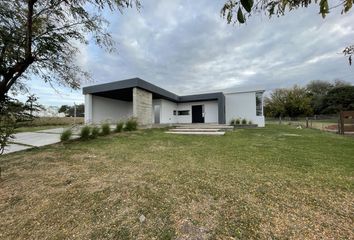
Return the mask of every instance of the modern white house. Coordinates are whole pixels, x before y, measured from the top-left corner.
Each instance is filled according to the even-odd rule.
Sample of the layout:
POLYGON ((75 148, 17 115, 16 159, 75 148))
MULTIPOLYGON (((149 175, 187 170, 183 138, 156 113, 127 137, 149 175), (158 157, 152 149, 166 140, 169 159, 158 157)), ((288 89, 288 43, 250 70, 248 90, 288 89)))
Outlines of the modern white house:
POLYGON ((263 112, 263 96, 264 90, 259 90, 239 92, 218 92, 183 96, 179 96, 150 83, 139 78, 129 79, 102 84, 89 86, 83 88, 83 93, 85 96, 85 123, 90 124, 98 124, 104 122, 114 123, 132 117, 136 117, 141 125, 160 124, 203 123, 228 124, 233 119, 237 118, 244 119, 258 125, 260 127, 264 127, 265 123, 263 112))

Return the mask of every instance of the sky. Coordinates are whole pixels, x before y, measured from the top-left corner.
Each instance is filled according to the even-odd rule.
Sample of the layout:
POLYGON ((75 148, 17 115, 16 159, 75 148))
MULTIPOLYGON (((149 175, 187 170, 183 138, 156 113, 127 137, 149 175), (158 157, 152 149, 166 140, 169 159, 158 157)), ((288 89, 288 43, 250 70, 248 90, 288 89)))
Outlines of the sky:
MULTIPOLYGON (((317 5, 287 13, 285 16, 269 18, 263 14, 253 16, 243 25, 235 24, 228 25, 224 19, 220 17, 220 10, 226 0, 195 0, 191 1, 179 0, 141 0, 142 7, 138 12, 135 8, 126 10, 122 13, 105 13, 110 23, 108 30, 112 35, 118 52, 108 53, 93 44, 80 46, 81 51, 76 60, 80 66, 91 74, 93 80, 89 82, 82 81, 83 86, 138 77, 180 95, 218 91, 231 91, 259 89, 272 90, 277 88, 290 87, 295 84, 304 85, 310 81, 318 79, 331 81, 338 79, 354 83, 354 66, 349 66, 348 61, 341 53, 345 46, 354 44, 354 10, 342 16, 339 9, 334 9, 324 20, 319 13, 317 5)), ((47 106, 80 103, 84 101, 82 90, 75 91, 68 88, 56 86, 55 90, 40 79, 34 78, 28 82, 30 92, 39 96, 39 102, 47 106)))

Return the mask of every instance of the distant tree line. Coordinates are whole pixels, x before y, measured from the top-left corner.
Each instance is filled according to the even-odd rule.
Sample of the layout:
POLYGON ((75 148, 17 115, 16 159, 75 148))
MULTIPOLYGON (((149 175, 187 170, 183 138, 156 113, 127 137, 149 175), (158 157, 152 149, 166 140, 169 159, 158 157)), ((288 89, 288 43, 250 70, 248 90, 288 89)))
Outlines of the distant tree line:
POLYGON ((274 90, 269 97, 266 97, 264 103, 264 113, 266 117, 286 117, 295 118, 303 116, 310 116, 324 114, 336 114, 341 111, 350 110, 354 110, 354 86, 346 82, 338 80, 332 82, 319 80, 312 81, 304 87, 296 85, 291 88, 283 88, 274 90))
POLYGON ((75 106, 76 106, 76 117, 84 117, 84 104, 81 104, 73 106, 66 105, 62 105, 59 109, 58 112, 60 113, 64 113, 66 117, 74 117, 75 115, 75 106))

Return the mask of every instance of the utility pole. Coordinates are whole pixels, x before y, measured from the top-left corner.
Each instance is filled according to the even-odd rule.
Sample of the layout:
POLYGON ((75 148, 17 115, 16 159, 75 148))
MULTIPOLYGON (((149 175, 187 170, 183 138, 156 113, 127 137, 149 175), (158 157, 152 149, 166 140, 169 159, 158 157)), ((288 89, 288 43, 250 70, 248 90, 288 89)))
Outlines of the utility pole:
POLYGON ((76 104, 74 101, 74 126, 76 123, 76 104))

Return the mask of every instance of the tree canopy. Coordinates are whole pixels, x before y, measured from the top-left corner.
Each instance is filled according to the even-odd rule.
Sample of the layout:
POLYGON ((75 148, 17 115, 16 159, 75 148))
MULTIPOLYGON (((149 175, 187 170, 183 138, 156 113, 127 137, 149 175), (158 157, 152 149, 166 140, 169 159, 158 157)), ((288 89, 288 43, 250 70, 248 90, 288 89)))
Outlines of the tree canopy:
POLYGON ((54 82, 72 87, 73 88, 78 88, 81 80, 90 76, 78 66, 75 61, 75 57, 79 50, 78 43, 88 44, 90 37, 99 46, 109 51, 115 50, 110 34, 105 30, 108 22, 103 16, 103 9, 109 9, 110 11, 121 10, 134 6, 139 8, 140 4, 138 0, 43 0, 2 0, 0 6, 0 100, 4 100, 8 91, 22 89, 26 86, 19 80, 27 78, 25 77, 36 75, 45 81, 50 83, 54 82))
MULTIPOLYGON (((285 15, 286 12, 295 10, 299 8, 307 7, 311 4, 317 4, 319 8, 319 13, 324 18, 330 13, 331 9, 336 8, 340 8, 342 9, 341 13, 344 14, 351 10, 353 6, 354 0, 350 0, 332 1, 332 5, 329 4, 329 0, 262 0, 254 2, 254 0, 228 0, 223 6, 221 10, 221 15, 226 19, 227 23, 238 23, 243 24, 248 20, 246 19, 254 15, 264 12, 270 17, 275 16, 279 17, 285 15)), ((352 57, 354 53, 354 44, 346 47, 343 51, 343 54, 348 58, 350 66, 352 63, 352 57)))

